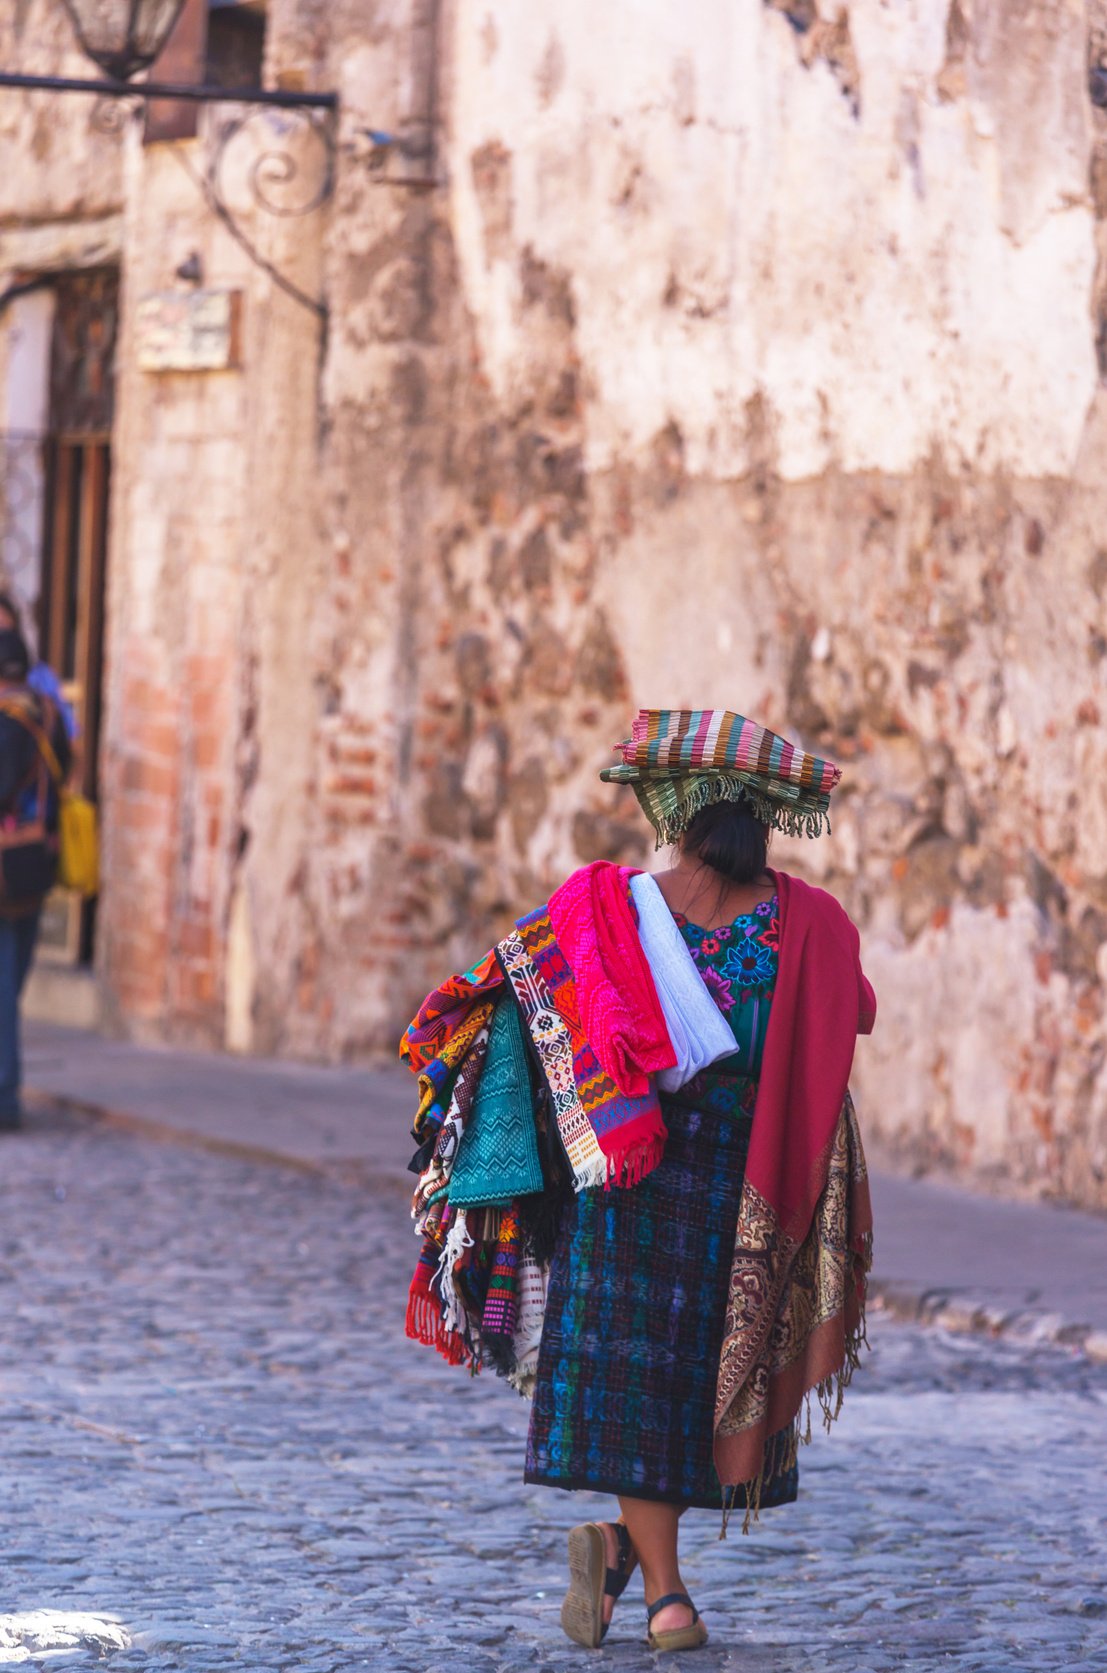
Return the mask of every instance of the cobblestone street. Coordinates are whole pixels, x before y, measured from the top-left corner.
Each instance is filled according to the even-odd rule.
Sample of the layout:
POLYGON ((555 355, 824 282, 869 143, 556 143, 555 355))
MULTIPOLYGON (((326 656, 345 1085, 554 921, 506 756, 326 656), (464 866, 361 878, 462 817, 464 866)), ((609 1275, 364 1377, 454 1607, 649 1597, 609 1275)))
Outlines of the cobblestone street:
MULTIPOLYGON (((404 1292, 416 1246, 398 1189, 373 1194, 323 1177, 72 1124, 55 1115, 2 1142, 0 1261, 3 1547, 0 1663, 125 1669, 383 1671, 676 1667, 642 1647, 641 1591, 631 1586, 603 1651, 591 1655, 568 1644, 558 1628, 565 1529, 608 1503, 520 1485, 527 1407, 492 1377, 472 1382, 402 1336, 404 1292), (93 1616, 122 1630, 71 1625, 83 1647, 34 1650, 25 1618, 43 1610, 41 1644, 60 1646, 66 1617, 93 1616)), ((834 1435, 805 1451, 801 1503, 720 1544, 715 1516, 689 1516, 687 1578, 713 1635, 695 1668, 810 1673, 956 1668, 963 1673, 1107 1669, 1107 1371, 1074 1355, 929 1332, 875 1317, 872 1352, 834 1435)))

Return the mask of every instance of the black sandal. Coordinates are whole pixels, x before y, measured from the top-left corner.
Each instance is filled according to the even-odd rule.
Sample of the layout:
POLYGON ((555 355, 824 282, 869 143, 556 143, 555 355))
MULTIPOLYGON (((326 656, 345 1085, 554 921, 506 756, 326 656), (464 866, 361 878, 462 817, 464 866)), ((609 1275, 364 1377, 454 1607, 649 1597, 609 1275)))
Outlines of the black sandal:
POLYGON ((603 1621, 604 1597, 609 1596, 616 1599, 624 1592, 634 1566, 634 1549, 628 1531, 622 1522, 608 1524, 614 1530, 618 1546, 617 1567, 609 1568, 606 1564, 606 1544, 601 1523, 578 1524, 568 1535, 570 1586, 562 1605, 561 1624, 569 1639, 588 1648, 598 1648, 607 1634, 608 1624, 603 1621))
POLYGON ((692 1620, 690 1626, 654 1632, 648 1629, 647 1644, 651 1649, 661 1651, 679 1651, 702 1647, 708 1641, 708 1632, 689 1596, 681 1591, 664 1596, 647 1606, 648 1624, 665 1607, 672 1604, 683 1604, 691 1610, 692 1620))

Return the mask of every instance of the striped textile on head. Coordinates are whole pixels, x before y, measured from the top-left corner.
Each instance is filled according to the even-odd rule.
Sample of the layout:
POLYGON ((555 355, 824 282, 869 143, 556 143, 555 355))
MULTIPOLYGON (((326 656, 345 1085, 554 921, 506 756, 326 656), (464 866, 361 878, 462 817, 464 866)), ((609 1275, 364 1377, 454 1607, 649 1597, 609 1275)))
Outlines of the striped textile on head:
POLYGON ((841 768, 795 747, 779 735, 733 712, 721 710, 641 710, 633 721, 631 737, 616 745, 622 764, 600 770, 602 781, 631 784, 644 812, 657 831, 658 844, 677 842, 700 809, 718 801, 745 801, 760 820, 788 834, 818 836, 828 825, 829 795, 841 778, 841 768))
POLYGON ((720 710, 641 710, 633 721, 631 738, 616 746, 626 765, 640 768, 739 770, 756 773, 824 793, 830 793, 842 777, 840 767, 797 749, 781 736, 737 714, 720 710))

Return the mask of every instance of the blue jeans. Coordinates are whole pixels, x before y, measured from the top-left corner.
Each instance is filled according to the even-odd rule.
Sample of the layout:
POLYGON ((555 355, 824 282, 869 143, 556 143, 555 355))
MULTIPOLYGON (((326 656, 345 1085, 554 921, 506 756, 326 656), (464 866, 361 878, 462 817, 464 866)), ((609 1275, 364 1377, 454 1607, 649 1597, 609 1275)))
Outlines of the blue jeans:
POLYGON ((0 1119, 13 1119, 20 1114, 21 1069, 19 1007, 20 996, 31 966, 41 913, 36 911, 19 918, 0 918, 0 1119))

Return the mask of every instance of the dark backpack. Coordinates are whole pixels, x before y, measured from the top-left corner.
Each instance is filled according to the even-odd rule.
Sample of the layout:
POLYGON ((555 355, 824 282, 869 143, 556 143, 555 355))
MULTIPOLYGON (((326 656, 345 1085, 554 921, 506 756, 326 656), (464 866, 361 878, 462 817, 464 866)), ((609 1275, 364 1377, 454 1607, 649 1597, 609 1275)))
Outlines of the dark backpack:
POLYGON ((14 720, 29 733, 35 745, 33 764, 12 798, 0 808, 0 909, 32 906, 50 891, 57 880, 59 848, 56 813, 56 790, 42 745, 49 744, 48 729, 52 711, 46 700, 38 701, 31 695, 11 694, 0 699, 0 713, 14 720), (45 709, 45 724, 38 718, 45 709))

